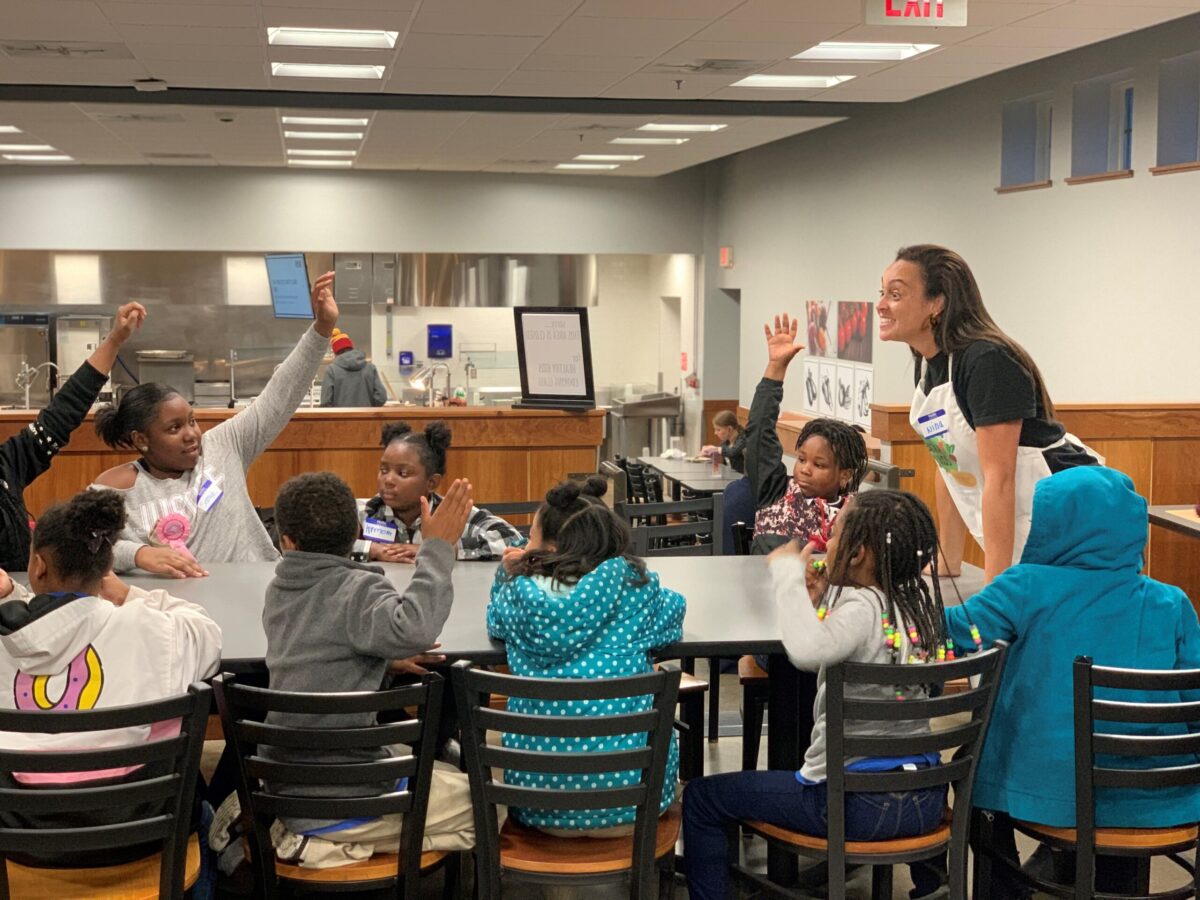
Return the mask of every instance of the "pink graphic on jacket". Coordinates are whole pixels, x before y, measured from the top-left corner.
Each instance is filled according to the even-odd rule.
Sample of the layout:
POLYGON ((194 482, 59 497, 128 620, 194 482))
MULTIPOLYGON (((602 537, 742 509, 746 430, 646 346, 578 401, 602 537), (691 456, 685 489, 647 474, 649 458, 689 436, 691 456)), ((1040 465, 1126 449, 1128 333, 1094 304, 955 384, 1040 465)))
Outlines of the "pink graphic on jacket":
POLYGON ((65 672, 66 682, 57 700, 51 699, 47 691, 52 677, 47 675, 32 676, 23 672, 17 672, 13 687, 15 707, 19 710, 30 711, 61 711, 88 710, 94 708, 100 696, 104 679, 102 661, 91 644, 72 659, 65 672))

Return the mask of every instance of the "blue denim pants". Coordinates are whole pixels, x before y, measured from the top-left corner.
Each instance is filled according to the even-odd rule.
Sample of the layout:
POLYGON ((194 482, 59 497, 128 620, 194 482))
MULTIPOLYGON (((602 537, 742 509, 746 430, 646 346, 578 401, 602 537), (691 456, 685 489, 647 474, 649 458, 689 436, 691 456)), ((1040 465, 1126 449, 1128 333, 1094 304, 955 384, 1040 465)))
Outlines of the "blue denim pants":
MULTIPOLYGON (((822 837, 827 833, 827 784, 806 785, 798 782, 794 771, 750 771, 714 775, 687 782, 683 797, 683 837, 690 900, 726 900, 731 896, 730 851, 727 838, 728 828, 738 820, 751 819, 822 837)), ((902 793, 859 793, 846 795, 846 836, 848 840, 881 840, 919 835, 934 830, 942 820, 947 795, 944 786, 928 790, 902 793)))

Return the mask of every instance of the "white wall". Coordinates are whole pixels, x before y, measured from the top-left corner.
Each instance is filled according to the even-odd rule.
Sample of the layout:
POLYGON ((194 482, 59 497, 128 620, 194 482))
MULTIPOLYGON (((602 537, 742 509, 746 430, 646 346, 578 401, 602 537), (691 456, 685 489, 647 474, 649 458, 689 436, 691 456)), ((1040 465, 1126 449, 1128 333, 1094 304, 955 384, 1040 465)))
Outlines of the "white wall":
MULTIPOLYGON (((973 268, 995 320, 1032 353, 1058 402, 1195 402, 1200 394, 1200 312, 1195 283, 1200 195, 1200 172, 1154 177, 1145 170, 1155 164, 1157 60, 1200 48, 1200 17, 1194 17, 979 80, 957 88, 750 151, 713 165, 719 173, 710 198, 717 225, 706 233, 705 250, 711 259, 721 243, 735 246, 736 268, 716 271, 719 285, 742 289, 740 400, 747 404, 764 365, 761 324, 779 310, 802 314, 804 300, 875 300, 881 274, 901 244, 939 242, 958 250, 973 268), (1133 179, 1068 187, 1072 83, 1129 67, 1136 80, 1133 179), (1055 94, 1051 189, 1001 196, 992 190, 1000 183, 1001 103, 1049 90, 1055 94)), ((876 401, 906 403, 913 393, 909 350, 875 341, 876 401)), ((798 409, 801 383, 793 371, 787 387, 798 409)), ((719 343, 709 338, 706 353, 719 343)))
POLYGON ((552 177, 419 172, 331 172, 244 168, 31 168, 0 166, 0 248, 21 249, 264 251, 283 248, 337 252, 698 253, 703 202, 702 174, 696 170, 658 178, 552 177))

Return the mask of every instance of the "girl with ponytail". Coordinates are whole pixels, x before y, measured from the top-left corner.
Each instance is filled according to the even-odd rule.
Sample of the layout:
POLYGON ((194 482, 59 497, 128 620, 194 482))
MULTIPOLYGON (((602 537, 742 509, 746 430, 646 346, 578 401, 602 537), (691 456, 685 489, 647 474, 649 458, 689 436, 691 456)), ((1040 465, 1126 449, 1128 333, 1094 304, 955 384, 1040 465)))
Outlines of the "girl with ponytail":
MULTIPOLYGON (((509 550, 497 574, 486 616, 489 635, 506 643, 509 667, 514 675, 545 678, 616 678, 652 672, 651 651, 681 640, 685 601, 680 594, 660 586, 658 577, 631 553, 629 528, 600 501, 607 483, 595 475, 585 483, 566 482, 551 489, 535 515, 527 548, 509 550)), ((522 823, 557 835, 606 837, 633 833, 634 807, 577 812, 512 808, 508 811, 522 823)), ((510 698, 511 711, 537 715, 606 715, 651 709, 651 697, 639 697, 587 703, 510 698)), ((625 735, 577 740, 504 735, 504 745, 525 750, 592 752, 645 747, 645 735, 625 735)), ((581 789, 637 784, 640 772, 603 773, 587 775, 544 775, 507 770, 505 783, 541 787, 581 789)), ((675 799, 679 748, 672 742, 660 810, 665 811, 675 799)))

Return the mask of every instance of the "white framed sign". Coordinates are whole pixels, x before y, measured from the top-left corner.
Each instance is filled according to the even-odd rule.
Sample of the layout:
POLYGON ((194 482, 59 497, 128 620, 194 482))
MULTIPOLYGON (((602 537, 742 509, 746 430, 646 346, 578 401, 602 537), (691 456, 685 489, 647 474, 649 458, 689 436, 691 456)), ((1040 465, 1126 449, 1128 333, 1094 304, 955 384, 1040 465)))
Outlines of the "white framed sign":
POLYGON ((595 399, 587 308, 517 307, 514 311, 522 396, 519 408, 592 409, 595 405, 595 399))

